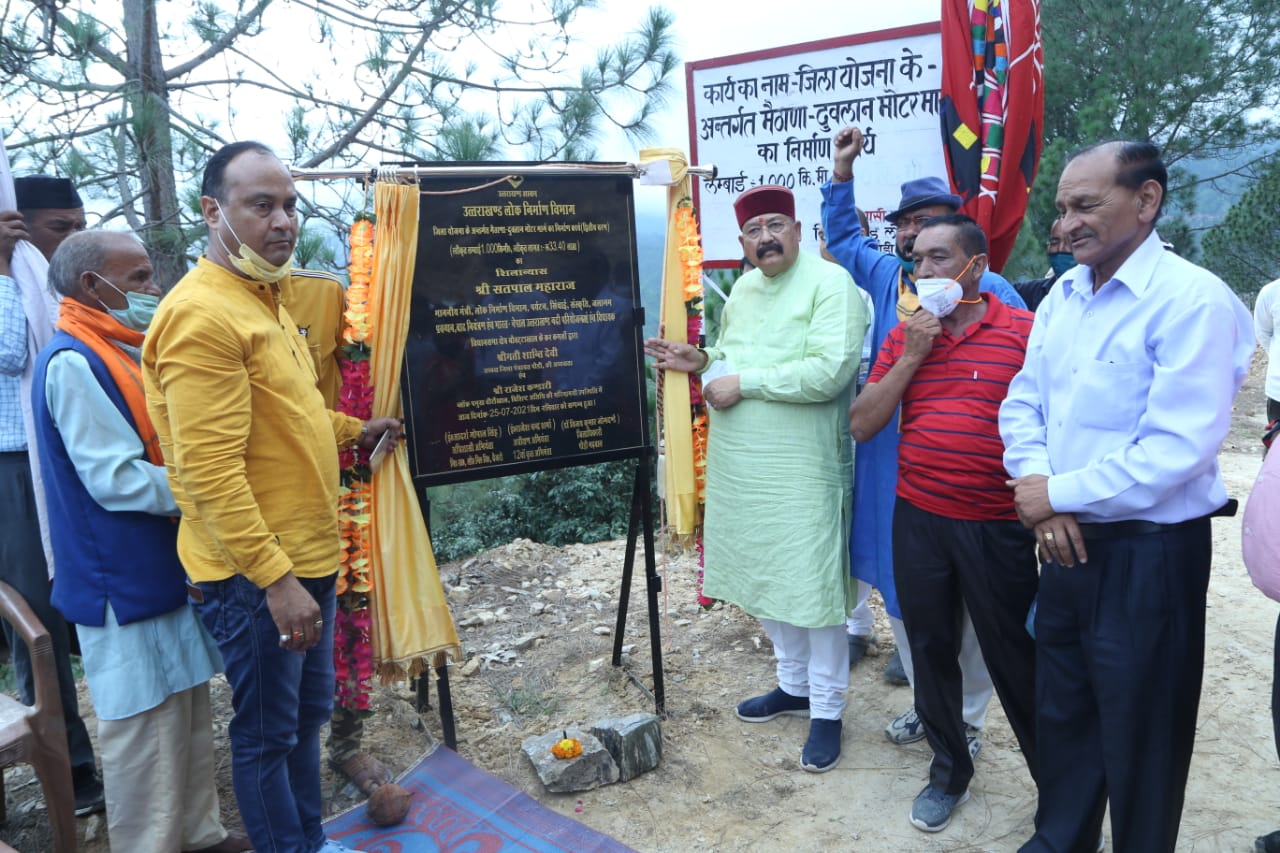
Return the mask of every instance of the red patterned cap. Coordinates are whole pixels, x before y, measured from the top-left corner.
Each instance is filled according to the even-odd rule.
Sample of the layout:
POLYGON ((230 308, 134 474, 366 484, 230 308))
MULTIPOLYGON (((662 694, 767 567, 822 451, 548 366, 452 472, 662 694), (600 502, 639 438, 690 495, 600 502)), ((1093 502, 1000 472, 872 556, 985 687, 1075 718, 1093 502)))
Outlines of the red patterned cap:
POLYGON ((748 190, 740 195, 734 202, 734 208, 740 229, 748 221, 758 216, 770 214, 781 214, 793 219, 795 218, 795 202, 793 193, 787 188, 777 185, 763 185, 748 190))

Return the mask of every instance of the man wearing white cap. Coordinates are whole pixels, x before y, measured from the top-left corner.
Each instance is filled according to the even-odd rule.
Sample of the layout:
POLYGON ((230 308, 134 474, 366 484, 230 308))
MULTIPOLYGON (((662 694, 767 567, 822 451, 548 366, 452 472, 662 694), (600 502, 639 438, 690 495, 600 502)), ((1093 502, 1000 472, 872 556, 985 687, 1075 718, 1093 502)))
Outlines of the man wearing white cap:
POLYGON ((840 756, 841 720, 849 678, 845 618, 854 604, 847 545, 851 504, 851 447, 845 418, 858 368, 868 315, 848 273, 837 265, 799 251, 801 231, 791 191, 769 184, 745 192, 734 203, 745 257, 756 268, 739 278, 724 308, 717 345, 703 350, 681 342, 650 338, 645 347, 659 368, 703 373, 704 397, 712 408, 708 447, 704 594, 733 603, 760 619, 774 646, 779 687, 737 704, 736 715, 747 722, 764 722, 783 715, 808 716, 812 720, 800 764, 811 773, 832 770, 840 756))

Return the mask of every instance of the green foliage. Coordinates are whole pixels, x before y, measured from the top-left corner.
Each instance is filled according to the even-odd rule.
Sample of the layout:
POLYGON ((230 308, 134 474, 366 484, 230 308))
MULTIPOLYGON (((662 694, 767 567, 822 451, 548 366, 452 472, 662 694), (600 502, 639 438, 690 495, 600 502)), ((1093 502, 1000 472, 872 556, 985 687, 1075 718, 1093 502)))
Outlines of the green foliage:
POLYGON ((1226 0, 1209 4, 1172 0, 1042 0, 1041 17, 1045 59, 1045 121, 1043 154, 1019 242, 1007 267, 1007 275, 1016 278, 1040 275, 1045 267, 1043 241, 1056 212, 1054 202, 1058 178, 1069 153, 1088 144, 1115 138, 1149 139, 1160 146, 1171 169, 1170 191, 1160 229, 1163 237, 1179 231, 1175 246, 1183 256, 1194 255, 1194 242, 1185 224, 1178 225, 1178 215, 1195 210, 1195 189, 1230 169, 1195 176, 1185 166, 1192 161, 1220 161, 1252 154, 1275 133, 1274 111, 1280 103, 1280 3, 1275 0, 1226 0))
POLYGON ((308 223, 300 227, 295 252, 295 267, 302 269, 319 269, 332 270, 338 266, 334 245, 327 239, 322 229, 314 227, 308 223))
MULTIPOLYGON (((670 12, 649 10, 635 32, 607 44, 583 68, 573 68, 574 20, 593 0, 536 0, 501 10, 499 0, 386 0, 373 6, 365 0, 199 0, 192 4, 165 4, 155 0, 107 0, 94 4, 0 4, 0 98, 12 120, 5 140, 19 172, 51 171, 81 176, 81 194, 112 203, 103 221, 120 220, 141 233, 165 286, 184 271, 205 231, 188 195, 210 153, 233 139, 260 138, 301 169, 367 168, 405 160, 594 159, 594 141, 610 123, 638 142, 650 138, 653 109, 666 101, 678 60, 672 48, 670 12)), ((354 182, 336 182, 301 202, 306 213, 340 228, 364 204, 364 194, 354 182)))
MULTIPOLYGON (((714 345, 718 339, 720 328, 720 319, 723 309, 725 300, 711 287, 704 285, 703 307, 704 329, 704 336, 708 346, 714 345)), ((737 270, 716 269, 708 270, 706 274, 720 289, 727 298, 730 294, 734 283, 738 277, 737 270)))
POLYGON ((1203 242, 1205 265, 1226 281, 1249 305, 1262 286, 1280 275, 1280 154, 1272 158, 1260 177, 1230 210, 1223 221, 1205 234, 1203 242))
POLYGON ((554 545, 601 541, 626 535, 633 493, 635 461, 626 460, 551 470, 492 480, 430 489, 432 543, 438 560, 445 563, 521 538, 554 545))

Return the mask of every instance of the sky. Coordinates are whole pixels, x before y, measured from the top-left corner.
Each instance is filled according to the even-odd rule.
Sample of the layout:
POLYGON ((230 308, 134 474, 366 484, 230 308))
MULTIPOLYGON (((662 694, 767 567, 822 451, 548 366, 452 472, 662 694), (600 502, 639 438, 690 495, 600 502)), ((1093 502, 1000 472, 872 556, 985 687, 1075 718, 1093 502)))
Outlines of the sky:
MULTIPOLYGON (((741 0, 734 4, 704 1, 660 4, 674 12, 675 49, 682 63, 672 80, 675 90, 654 124, 656 133, 649 145, 690 151, 684 63, 939 20, 941 0, 901 0, 876 4, 863 0, 798 0, 793 5, 799 13, 792 14, 785 1, 741 0)), ((650 5, 626 0, 600 0, 599 9, 580 13, 573 32, 598 34, 603 43, 637 27, 650 5)), ((639 230, 661 227, 666 195, 660 188, 636 185, 635 198, 639 230)), ((638 146, 616 133, 599 145, 600 160, 637 161, 638 146)))
MULTIPOLYGON (((874 4, 865 0, 796 0, 793 5, 799 14, 790 14, 786 1, 742 0, 733 4, 705 0, 666 5, 674 14, 675 48, 683 63, 938 20, 942 0, 901 0, 874 4)), ((599 10, 580 13, 575 33, 600 33, 602 41, 619 32, 619 22, 633 30, 649 6, 626 0, 601 0, 599 10)), ((652 145, 689 149, 684 67, 682 63, 674 81, 676 90, 655 126, 659 132, 652 145)), ((602 159, 635 160, 636 148, 619 135, 601 146, 602 159)))

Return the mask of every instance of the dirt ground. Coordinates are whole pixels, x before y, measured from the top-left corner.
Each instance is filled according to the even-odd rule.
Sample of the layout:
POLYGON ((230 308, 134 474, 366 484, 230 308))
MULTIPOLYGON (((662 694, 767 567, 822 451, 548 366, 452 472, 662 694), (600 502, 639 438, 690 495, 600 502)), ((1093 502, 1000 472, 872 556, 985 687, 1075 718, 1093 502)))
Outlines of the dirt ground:
MULTIPOLYGON (((1012 851, 1030 835, 1035 800, 1030 780, 997 700, 991 708, 969 800, 943 834, 921 834, 906 821, 912 798, 925 783, 930 752, 925 743, 896 747, 882 735, 885 724, 912 703, 909 689, 886 684, 881 673, 893 647, 883 610, 877 610, 878 647, 852 672, 841 764, 826 775, 805 774, 797 765, 808 722, 794 717, 753 725, 736 720, 735 702, 774 686, 772 650, 757 623, 732 607, 701 611, 694 601, 694 557, 674 552, 658 556, 665 588, 660 597, 667 717, 663 723, 664 755, 659 769, 628 782, 570 795, 545 793, 520 748, 523 738, 613 715, 652 710, 653 700, 610 662, 625 542, 555 548, 519 541, 441 568, 468 659, 451 676, 460 754, 547 805, 643 851, 1012 851)), ((1192 851, 1250 851, 1254 837, 1280 827, 1280 774, 1269 711, 1276 605, 1252 588, 1239 557, 1239 518, 1215 521, 1215 567, 1209 593, 1207 653, 1197 741, 1178 850, 1192 851)), ((408 685, 379 688, 366 730, 366 747, 397 772, 409 766, 426 747, 443 737, 435 710, 417 715, 408 685)), ((1220 460, 1231 495, 1245 497, 1260 463, 1257 437, 1264 424, 1260 368, 1255 370, 1238 401, 1235 425, 1220 460)), ((49 850, 47 822, 38 788, 27 767, 5 773, 9 819, 0 838, 24 853, 49 850)), ((625 634, 627 669, 652 686, 643 574, 637 572, 625 634)), ((214 684, 220 782, 228 825, 236 823, 226 750, 227 690, 220 678, 214 684)), ((85 852, 106 853, 105 824, 97 817, 78 821, 85 852)), ((331 812, 355 803, 354 790, 325 771, 331 812)))

